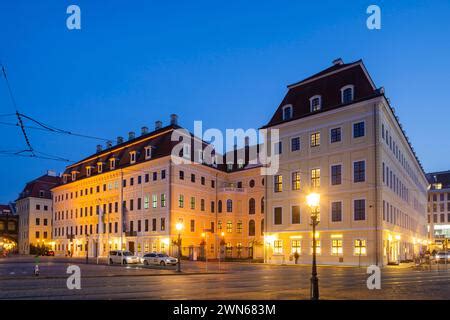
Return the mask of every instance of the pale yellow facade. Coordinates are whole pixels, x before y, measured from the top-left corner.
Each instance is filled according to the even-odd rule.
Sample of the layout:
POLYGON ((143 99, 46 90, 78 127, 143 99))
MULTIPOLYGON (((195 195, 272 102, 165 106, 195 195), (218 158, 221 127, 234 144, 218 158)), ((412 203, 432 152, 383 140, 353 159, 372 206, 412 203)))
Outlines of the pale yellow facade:
POLYGON ((426 242, 426 179, 403 135, 385 98, 381 96, 372 99, 284 123, 274 127, 278 129, 283 148, 280 157, 280 169, 278 174, 282 176, 282 192, 275 192, 277 177, 273 176, 268 177, 268 204, 267 231, 265 239, 266 261, 270 263, 295 263, 295 251, 299 252, 298 263, 311 263, 312 247, 311 210, 306 204, 306 195, 312 192, 320 193, 320 222, 317 229, 318 264, 366 265, 375 264, 384 265, 410 259, 421 250, 421 246, 426 242), (292 138, 300 138, 300 150, 291 151, 292 138), (340 141, 331 142, 332 131, 340 127, 340 141), (355 123, 357 128, 363 127, 363 136, 354 137, 355 123), (394 172, 393 188, 386 178, 394 172), (360 178, 355 181, 355 168, 365 167, 356 175, 360 178), (299 190, 294 186, 298 173, 300 177, 299 190), (293 205, 300 208, 300 220, 297 207, 293 211, 293 205), (340 167, 334 173, 332 166, 340 167), (317 144, 317 133, 321 135, 317 144), (315 182, 321 185, 314 187, 315 182))

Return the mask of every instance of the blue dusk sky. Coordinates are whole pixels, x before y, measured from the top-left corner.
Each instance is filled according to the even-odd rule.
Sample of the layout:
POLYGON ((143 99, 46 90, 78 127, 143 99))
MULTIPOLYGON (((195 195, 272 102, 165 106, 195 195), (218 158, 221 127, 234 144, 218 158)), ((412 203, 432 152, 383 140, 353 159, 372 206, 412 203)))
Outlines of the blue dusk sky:
MULTIPOLYGON (((0 1, 0 60, 6 67, 19 111, 55 127, 84 134, 114 139, 119 135, 126 136, 130 130, 139 132, 141 126, 153 127, 156 119, 168 124, 170 113, 177 113, 182 126, 192 130, 194 120, 203 120, 203 128, 257 128, 268 121, 286 92, 286 86, 330 66, 333 59, 340 57, 346 62, 363 59, 377 86, 384 87, 426 171, 450 170, 449 120, 450 116, 450 91, 448 78, 450 73, 450 1, 442 1, 197 1, 129 1, 55 0, 24 1, 0 1), (366 26, 366 8, 373 3, 379 5, 382 15, 381 30, 369 30, 366 26), (66 8, 74 3, 81 8, 81 30, 68 30, 66 26, 66 8)), ((14 200, 27 182, 51 169, 61 172, 67 163, 49 160, 4 156, 0 157, 0 204, 14 200)), ((28 133, 31 144, 38 151, 77 161, 93 152, 98 141, 29 129, 28 133)), ((19 128, 0 124, 0 151, 26 149, 25 141, 19 128)), ((0 115, 15 112, 3 77, 0 81, 0 115)), ((12 116, 0 116, 0 122, 16 123, 12 116)))

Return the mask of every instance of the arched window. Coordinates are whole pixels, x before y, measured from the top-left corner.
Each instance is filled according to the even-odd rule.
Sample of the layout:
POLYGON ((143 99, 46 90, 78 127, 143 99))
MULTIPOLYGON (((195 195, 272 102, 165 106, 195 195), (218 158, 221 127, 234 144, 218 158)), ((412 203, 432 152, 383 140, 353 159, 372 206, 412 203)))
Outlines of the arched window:
POLYGON ((264 205, 264 197, 262 197, 261 200, 261 213, 264 213, 265 208, 264 205))
POLYGON ((283 120, 287 120, 291 119, 293 115, 293 112, 292 105, 290 104, 283 106, 282 110, 282 114, 283 120))
POLYGON ((231 199, 228 199, 226 203, 227 207, 227 212, 231 212, 233 211, 232 206, 233 208, 232 201, 231 199))
POLYGON ((264 233, 264 219, 262 219, 261 222, 261 235, 265 234, 264 233))
POLYGON ((255 182, 252 178, 249 182, 250 189, 251 187, 252 189, 255 185, 255 182))
POLYGON ((220 199, 218 202, 218 213, 222 213, 222 202, 220 199))
POLYGON ((249 223, 249 236, 255 236, 255 222, 254 220, 250 220, 249 223))
POLYGON ((249 201, 249 214, 255 214, 255 200, 254 198, 250 198, 249 201))
POLYGON ((312 112, 319 111, 321 108, 322 103, 320 95, 316 95, 310 98, 310 111, 312 112))
POLYGON ((352 85, 348 85, 341 88, 341 102, 344 103, 348 103, 354 100, 354 86, 352 85))

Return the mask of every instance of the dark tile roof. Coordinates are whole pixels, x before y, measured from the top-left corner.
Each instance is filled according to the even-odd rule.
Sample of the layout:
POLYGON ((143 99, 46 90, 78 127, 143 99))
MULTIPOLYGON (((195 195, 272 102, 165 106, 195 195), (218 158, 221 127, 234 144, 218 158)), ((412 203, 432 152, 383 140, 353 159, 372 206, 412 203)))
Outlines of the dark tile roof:
POLYGON ((27 183, 25 187, 19 196, 17 200, 29 197, 43 198, 47 199, 51 199, 52 197, 51 193, 51 189, 60 183, 61 178, 59 177, 46 174, 38 178, 27 183), (41 190, 43 192, 41 195, 41 190))
MULTIPOLYGON (((426 175, 428 181, 431 185, 435 183, 441 183, 443 189, 447 189, 450 188, 450 171, 444 171, 440 172, 436 172, 428 173, 426 175)), ((433 189, 433 186, 430 187, 433 189)))
POLYGON ((361 60, 347 64, 334 65, 314 75, 294 84, 288 86, 288 91, 271 119, 263 128, 298 119, 318 113, 327 111, 360 101, 364 101, 382 94, 376 89, 361 60), (347 85, 354 85, 354 99, 351 103, 345 104, 341 103, 341 88, 347 85), (320 111, 311 112, 309 99, 316 95, 320 95, 322 107, 320 111), (291 119, 287 120, 283 120, 283 106, 290 104, 293 106, 293 115, 291 119))

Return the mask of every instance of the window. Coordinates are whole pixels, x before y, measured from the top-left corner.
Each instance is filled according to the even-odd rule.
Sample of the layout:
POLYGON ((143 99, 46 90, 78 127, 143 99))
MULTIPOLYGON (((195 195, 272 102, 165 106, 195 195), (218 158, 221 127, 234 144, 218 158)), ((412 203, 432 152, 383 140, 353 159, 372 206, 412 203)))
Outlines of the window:
POLYGON ((156 231, 157 227, 156 224, 157 226, 157 221, 154 217, 154 219, 152 219, 152 231, 156 231))
POLYGON ((151 157, 151 146, 147 146, 146 148, 145 146, 145 159, 150 159, 151 157))
POLYGON ((110 170, 116 169, 115 168, 115 159, 113 158, 109 160, 110 166, 110 170))
POLYGON ((311 170, 311 186, 312 188, 316 188, 320 187, 320 169, 318 168, 311 170))
POLYGON ((205 177, 202 176, 201 179, 201 184, 204 185, 205 185, 206 179, 205 181, 205 177))
POLYGON ((363 122, 353 123, 353 136, 354 138, 363 137, 365 134, 365 123, 363 122))
POLYGON ((361 255, 366 255, 367 253, 366 240, 364 239, 357 239, 355 240, 354 241, 354 255, 360 256, 361 255))
POLYGON ((211 201, 210 205, 210 209, 211 213, 214 213, 215 211, 215 202, 213 201, 211 201))
POLYGON ((86 175, 87 177, 91 176, 91 166, 87 166, 86 169, 86 175))
POLYGON ((354 168, 354 181, 355 183, 360 182, 364 182, 365 180, 365 161, 356 161, 353 166, 354 168))
POLYGON ((242 222, 240 219, 237 223, 236 228, 236 233, 241 234, 242 232, 242 227, 243 229, 242 222))
POLYGON ((201 211, 205 211, 205 200, 203 199, 201 199, 201 211))
POLYGON ((161 221, 161 226, 160 227, 161 231, 165 231, 165 218, 161 218, 160 223, 161 221))
POLYGON ((300 137, 295 137, 291 139, 291 150, 292 152, 300 150, 300 137))
POLYGON ((361 199, 357 200, 354 200, 354 220, 357 221, 365 220, 365 199, 361 199))
POLYGON ((180 194, 179 197, 179 201, 178 199, 179 204, 179 208, 183 208, 184 206, 184 195, 180 194))
POLYGON ((354 100, 354 89, 353 85, 347 85, 341 89, 341 99, 342 103, 348 103, 354 100))
POLYGON ((184 180, 184 171, 179 171, 179 178, 180 180, 184 180))
POLYGON ((254 198, 250 198, 249 201, 249 214, 255 214, 256 209, 255 206, 256 208, 255 200, 254 198))
POLYGON ((161 178, 162 180, 165 179, 166 175, 166 170, 162 170, 161 173, 161 178))
POLYGON ((233 211, 232 200, 230 199, 228 199, 226 203, 227 207, 227 212, 229 212, 229 213, 233 211))
POLYGON ((132 151, 131 153, 130 151, 130 163, 132 164, 136 162, 136 151, 132 151))
POLYGON ((218 202, 218 213, 222 213, 222 202, 220 199, 218 202))
POLYGON ((161 206, 162 208, 166 207, 166 197, 164 193, 162 193, 160 198, 161 206))
POLYGON ((254 230, 256 229, 255 226, 255 222, 254 220, 250 220, 249 223, 249 236, 255 236, 256 231, 254 230))
POLYGON ((190 220, 190 230, 191 232, 195 232, 195 220, 190 220))
POLYGON ((152 196, 152 208, 157 208, 157 200, 158 202, 157 197, 157 196, 158 195, 154 194, 152 196))
POLYGON ((260 203, 261 207, 261 213, 264 213, 264 197, 262 197, 261 200, 261 205, 260 203))
POLYGON ((249 187, 252 188, 255 186, 255 182, 252 178, 249 182, 249 187))
POLYGON ((341 255, 343 254, 342 239, 332 239, 332 249, 331 254, 334 255, 341 255))
POLYGON ((341 140, 341 129, 339 126, 338 128, 334 128, 330 130, 330 141, 331 143, 340 142, 341 140))
POLYGON ((153 181, 157 181, 157 172, 153 172, 153 178, 152 176, 153 180, 153 181))
POLYGON ((340 185, 342 182, 342 166, 340 165, 332 165, 331 168, 331 185, 340 185))
MULTIPOLYGON (((316 240, 316 252, 317 254, 321 254, 321 242, 320 240, 316 240)), ((311 241, 311 255, 313 252, 313 241, 311 241)))
POLYGON ((310 98, 310 108, 311 112, 319 111, 321 108, 321 96, 317 95, 310 98))
POLYGON ((191 174, 191 182, 195 183, 196 179, 196 178, 195 174, 191 174))
POLYGON ((277 254, 282 254, 283 252, 283 244, 282 240, 275 240, 274 243, 274 253, 277 254))
POLYGON ((275 207, 274 210, 274 224, 277 225, 281 225, 282 223, 282 207, 275 207))
POLYGON ((194 210, 195 208, 195 197, 191 197, 190 200, 190 209, 194 210))
POLYGON ((233 227, 232 221, 227 221, 226 229, 227 233, 232 233, 233 227))
POLYGON ((282 112, 283 120, 288 120, 292 118, 293 114, 292 109, 292 105, 288 104, 290 105, 287 105, 282 108, 282 112))
POLYGON ((282 141, 279 141, 276 145, 275 150, 276 154, 278 154, 278 155, 282 154, 282 141))
POLYGON ((274 178, 274 192, 282 192, 282 175, 275 175, 274 178))
POLYGON ((98 162, 97 165, 97 169, 98 173, 102 173, 103 169, 103 164, 102 162, 98 162))
POLYGON ((342 220, 342 202, 332 202, 331 205, 331 221, 334 222, 341 222, 342 220))
POLYGON ((314 132, 316 133, 312 133, 311 136, 310 141, 310 145, 311 147, 315 147, 320 146, 320 132, 314 132))
POLYGON ((149 207, 149 197, 147 194, 144 198, 144 209, 148 209, 149 207))
POLYGON ((300 218, 300 206, 296 205, 294 206, 292 206, 292 213, 291 211, 292 217, 292 224, 299 224, 301 223, 300 218))

